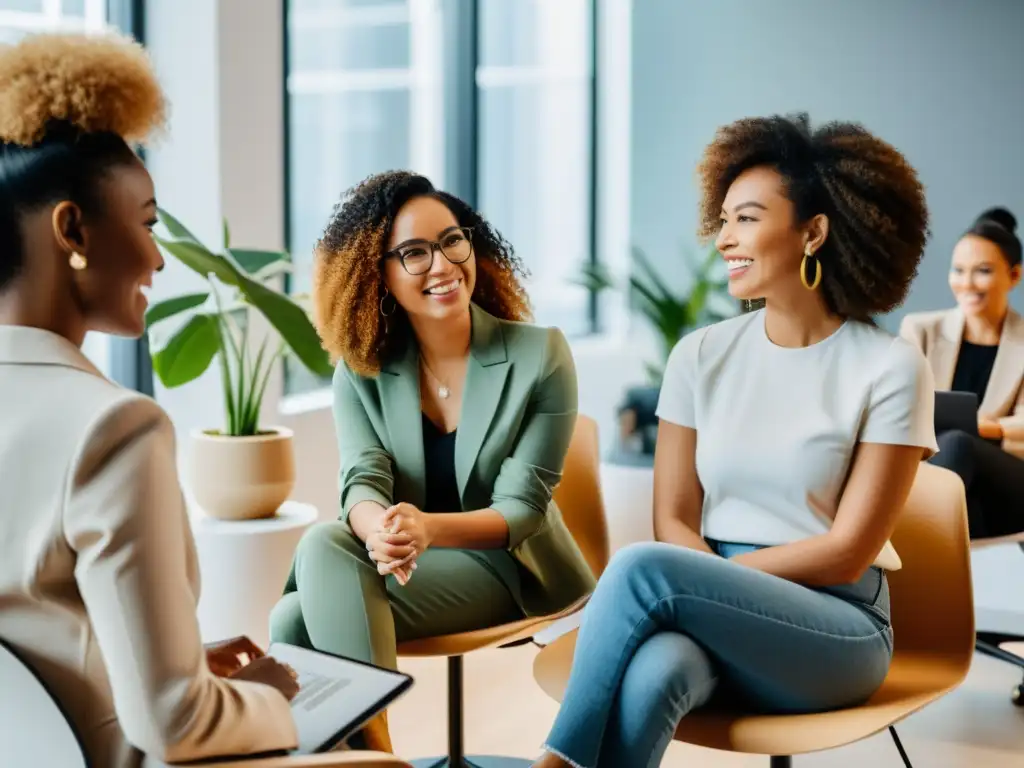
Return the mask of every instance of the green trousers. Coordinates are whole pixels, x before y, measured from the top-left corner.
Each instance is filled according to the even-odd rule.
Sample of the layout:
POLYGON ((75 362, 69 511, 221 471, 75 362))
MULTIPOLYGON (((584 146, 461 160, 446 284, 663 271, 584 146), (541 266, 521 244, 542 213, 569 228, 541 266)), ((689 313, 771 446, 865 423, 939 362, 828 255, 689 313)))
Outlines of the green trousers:
POLYGON ((519 588, 518 567, 512 555, 504 550, 477 551, 433 548, 420 555, 410 581, 402 587, 393 576, 380 576, 363 543, 345 522, 335 521, 315 525, 300 540, 284 595, 270 614, 270 639, 340 655, 393 669, 397 668, 396 643, 420 638, 474 630, 517 620, 525 617, 517 599, 519 588))

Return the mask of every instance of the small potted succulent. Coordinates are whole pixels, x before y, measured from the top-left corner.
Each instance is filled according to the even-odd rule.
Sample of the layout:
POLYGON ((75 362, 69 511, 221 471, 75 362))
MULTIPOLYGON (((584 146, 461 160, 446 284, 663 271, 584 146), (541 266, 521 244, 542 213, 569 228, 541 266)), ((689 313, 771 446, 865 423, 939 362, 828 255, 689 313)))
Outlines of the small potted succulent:
POLYGON ((198 429, 190 435, 187 480, 197 503, 206 514, 224 519, 251 519, 273 516, 295 487, 294 459, 291 430, 260 424, 260 409, 269 379, 282 355, 291 354, 315 375, 330 376, 332 368, 306 310, 295 300, 274 287, 291 267, 288 253, 232 247, 226 222, 222 247, 217 252, 206 247, 179 221, 163 210, 158 215, 168 236, 156 236, 157 244, 169 255, 206 279, 207 289, 156 302, 147 312, 146 321, 151 342, 153 371, 166 388, 180 387, 200 377, 216 359, 221 371, 225 424, 220 428, 198 429), (256 339, 252 313, 259 313, 270 327, 270 333, 256 339))

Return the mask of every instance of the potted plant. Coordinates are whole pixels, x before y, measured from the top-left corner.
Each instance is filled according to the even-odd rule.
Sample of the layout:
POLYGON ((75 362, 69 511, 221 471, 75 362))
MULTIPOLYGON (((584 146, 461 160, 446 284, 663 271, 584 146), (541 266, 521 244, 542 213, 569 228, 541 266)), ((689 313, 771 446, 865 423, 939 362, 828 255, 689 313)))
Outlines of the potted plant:
POLYGON ((189 486, 198 504, 207 514, 224 519, 252 519, 273 516, 294 488, 294 459, 291 430, 260 424, 260 410, 266 387, 275 365, 284 354, 292 354, 308 369, 319 376, 329 376, 333 369, 304 307, 275 288, 273 283, 291 268, 287 252, 233 248, 226 221, 222 248, 216 252, 206 247, 179 221, 162 209, 158 215, 169 237, 155 236, 157 243, 168 254, 206 279, 208 289, 164 300, 150 307, 145 318, 151 341, 153 370, 165 388, 176 388, 195 380, 217 359, 220 365, 225 417, 224 427, 195 430, 190 436, 188 471, 189 486), (252 312, 258 312, 268 323, 272 332, 256 340, 252 312))
MULTIPOLYGON (((702 257, 687 254, 683 261, 689 284, 683 292, 676 293, 669 289, 642 251, 634 248, 632 254, 635 267, 631 272, 626 286, 629 308, 645 317, 656 333, 660 347, 658 360, 645 364, 648 385, 629 388, 619 412, 620 433, 616 459, 622 462, 650 463, 653 453, 657 430, 656 408, 665 365, 674 346, 687 332, 737 314, 739 307, 727 293, 728 280, 719 254, 714 249, 702 257)), ((617 286, 602 264, 586 265, 577 282, 597 293, 617 286)))

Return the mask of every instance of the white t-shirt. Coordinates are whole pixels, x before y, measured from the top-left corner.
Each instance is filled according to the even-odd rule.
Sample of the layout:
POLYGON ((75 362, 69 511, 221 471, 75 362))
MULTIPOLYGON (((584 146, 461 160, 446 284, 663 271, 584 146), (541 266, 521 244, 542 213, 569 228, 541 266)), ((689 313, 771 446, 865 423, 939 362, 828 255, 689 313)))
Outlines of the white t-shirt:
MULTIPOLYGON (((702 535, 723 542, 778 545, 828 532, 835 515, 857 442, 925 447, 927 458, 937 451, 933 420, 934 388, 930 369, 922 353, 909 342, 863 322, 847 321, 828 338, 804 348, 784 348, 771 343, 764 329, 764 310, 758 310, 690 333, 674 347, 666 368, 656 415, 666 421, 697 430, 696 468, 704 490, 702 535)), ((890 570, 901 566, 889 544, 875 563, 890 570)))

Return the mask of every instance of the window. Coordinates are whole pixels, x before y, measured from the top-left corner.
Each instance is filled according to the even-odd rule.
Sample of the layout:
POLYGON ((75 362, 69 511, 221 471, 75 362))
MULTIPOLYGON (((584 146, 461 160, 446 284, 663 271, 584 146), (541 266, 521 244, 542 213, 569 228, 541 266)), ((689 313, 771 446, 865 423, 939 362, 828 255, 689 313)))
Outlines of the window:
POLYGON ((291 289, 301 293, 309 290, 312 249, 341 193, 368 175, 388 169, 410 168, 437 179, 443 167, 440 74, 436 53, 439 19, 436 3, 413 0, 295 0, 287 5, 287 58, 289 203, 288 210, 289 245, 297 263, 291 289))
POLYGON ((591 0, 479 0, 479 61, 475 72, 479 95, 479 123, 478 206, 510 242, 531 273, 528 288, 538 324, 559 326, 568 336, 579 336, 592 330, 588 293, 570 282, 591 257, 593 120, 591 99, 593 30, 591 0))
MULTIPOLYGON (((511 242, 531 273, 528 286, 538 323, 560 326, 570 336, 592 332, 597 324, 590 294, 569 282, 582 264, 593 257, 594 94, 594 0, 286 0, 287 241, 296 266, 289 287, 298 295, 310 290, 312 249, 341 193, 370 174, 400 167, 418 171, 479 209, 511 242)), ((286 392, 295 393, 322 386, 297 365, 286 366, 286 392)))
MULTIPOLYGON (((342 193, 365 177, 382 170, 405 168, 416 170, 443 184, 442 76, 438 43, 440 36, 440 4, 430 0, 293 0, 286 2, 286 57, 288 198, 287 225, 289 248, 296 264, 289 288, 300 295, 310 290, 313 247, 342 193)), ((298 365, 289 364, 286 369, 287 390, 300 391, 323 385, 298 365)))
POLYGON ((107 19, 107 0, 0 0, 0 42, 13 43, 25 35, 35 32, 67 32, 97 30, 103 29, 107 19))

